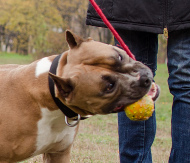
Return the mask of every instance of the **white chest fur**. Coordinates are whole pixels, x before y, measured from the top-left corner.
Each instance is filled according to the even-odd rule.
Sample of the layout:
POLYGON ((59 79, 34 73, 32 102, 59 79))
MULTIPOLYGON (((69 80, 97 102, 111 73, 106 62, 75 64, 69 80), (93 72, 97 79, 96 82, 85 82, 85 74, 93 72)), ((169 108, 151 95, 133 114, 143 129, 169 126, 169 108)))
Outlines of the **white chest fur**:
POLYGON ((63 150, 67 148, 70 144, 71 145, 74 139, 75 134, 76 130, 76 127, 70 127, 66 126, 63 113, 59 110, 54 111, 50 111, 46 108, 42 108, 41 110, 42 114, 42 118, 39 121, 37 125, 38 126, 37 141, 36 146, 37 148, 34 154, 32 155, 36 155, 50 151, 55 148, 55 144, 56 144, 56 148, 59 150, 63 150), (57 143, 59 142, 59 144, 57 147, 57 143))

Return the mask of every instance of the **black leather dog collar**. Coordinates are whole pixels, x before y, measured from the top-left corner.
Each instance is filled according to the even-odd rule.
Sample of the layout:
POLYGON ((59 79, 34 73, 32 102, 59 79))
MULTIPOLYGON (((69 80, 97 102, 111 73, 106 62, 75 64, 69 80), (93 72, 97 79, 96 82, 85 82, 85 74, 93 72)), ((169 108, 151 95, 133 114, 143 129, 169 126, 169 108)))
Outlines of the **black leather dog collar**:
MULTIPOLYGON (((78 116, 78 114, 74 112, 69 108, 62 103, 59 99, 55 97, 54 83, 53 79, 49 76, 48 78, 49 82, 49 89, 53 99, 56 104, 63 113, 69 118, 73 118, 78 116)), ((51 72, 51 73, 56 75, 57 65, 58 67, 59 60, 62 55, 58 55, 53 61, 51 66, 49 72, 51 72)))

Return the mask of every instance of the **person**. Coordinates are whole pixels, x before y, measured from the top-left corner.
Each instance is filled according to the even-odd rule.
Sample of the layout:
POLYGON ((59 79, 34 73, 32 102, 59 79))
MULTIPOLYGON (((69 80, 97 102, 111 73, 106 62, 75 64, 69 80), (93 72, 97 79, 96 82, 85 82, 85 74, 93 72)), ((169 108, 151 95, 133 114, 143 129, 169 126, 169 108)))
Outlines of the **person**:
MULTIPOLYGON (((155 1, 145 0, 141 1, 137 0, 119 0, 115 1, 109 0, 104 1, 102 0, 96 0, 96 2, 100 7, 105 15, 137 59, 147 65, 152 71, 154 76, 157 68, 158 36, 158 34, 165 33, 166 37, 168 36, 167 54, 168 64, 167 62, 169 74, 168 83, 170 91, 173 96, 172 117, 172 146, 169 161, 171 163, 190 163, 190 0, 153 0, 155 1)), ((156 128, 156 122, 155 113, 149 120, 140 122, 134 122, 127 119, 124 112, 118 113, 119 139, 119 143, 120 163, 152 163, 151 146, 155 138, 156 128)), ((106 27, 90 3, 87 12, 86 24, 89 25, 101 27, 106 27)), ((117 39, 114 44, 118 44, 117 39)))

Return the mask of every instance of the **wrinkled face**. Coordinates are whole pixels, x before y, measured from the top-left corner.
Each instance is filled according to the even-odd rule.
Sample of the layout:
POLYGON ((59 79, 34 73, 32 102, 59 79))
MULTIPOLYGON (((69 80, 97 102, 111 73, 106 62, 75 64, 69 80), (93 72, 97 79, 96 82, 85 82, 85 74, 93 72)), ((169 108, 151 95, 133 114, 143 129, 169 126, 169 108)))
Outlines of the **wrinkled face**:
POLYGON ((126 105, 130 104, 138 100, 144 96, 150 89, 153 78, 152 74, 149 68, 139 62, 133 60, 122 50, 114 46, 109 45, 94 41, 90 40, 89 41, 85 41, 74 47, 70 45, 70 49, 66 55, 62 58, 65 64, 61 67, 58 68, 57 75, 66 82, 63 84, 58 84, 56 93, 60 100, 74 111, 79 114, 84 115, 105 114, 122 111, 126 105))

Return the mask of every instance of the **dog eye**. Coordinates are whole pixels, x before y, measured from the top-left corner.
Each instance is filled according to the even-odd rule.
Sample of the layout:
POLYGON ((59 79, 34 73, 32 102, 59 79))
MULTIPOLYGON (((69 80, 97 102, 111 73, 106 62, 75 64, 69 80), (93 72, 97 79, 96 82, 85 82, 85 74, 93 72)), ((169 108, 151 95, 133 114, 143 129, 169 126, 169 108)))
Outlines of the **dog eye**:
POLYGON ((103 92, 105 93, 109 93, 113 92, 116 86, 116 81, 115 77, 108 75, 104 75, 106 76, 102 76, 103 81, 104 85, 103 92))
POLYGON ((121 54, 119 54, 118 58, 121 62, 123 59, 123 58, 121 54))
POLYGON ((112 92, 115 85, 115 83, 110 83, 108 84, 107 84, 105 92, 108 93, 112 92))

